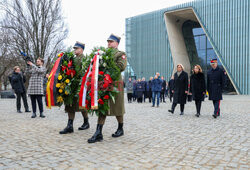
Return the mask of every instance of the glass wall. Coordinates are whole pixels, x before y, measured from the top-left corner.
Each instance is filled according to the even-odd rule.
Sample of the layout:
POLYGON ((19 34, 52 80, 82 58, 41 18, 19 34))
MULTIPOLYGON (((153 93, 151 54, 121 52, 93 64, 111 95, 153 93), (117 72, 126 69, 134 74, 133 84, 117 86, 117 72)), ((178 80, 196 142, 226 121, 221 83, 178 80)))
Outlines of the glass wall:
MULTIPOLYGON (((218 66, 223 69, 224 69, 215 52, 213 48, 205 34, 199 23, 189 20, 183 24, 183 33, 187 50, 189 56, 190 62, 192 69, 195 64, 199 64, 202 68, 205 75, 206 77, 208 70, 212 69, 211 68, 210 63, 210 60, 216 58, 218 61, 218 66)), ((235 92, 235 90, 228 76, 226 76, 225 88, 225 92, 227 93, 231 92, 235 92)))

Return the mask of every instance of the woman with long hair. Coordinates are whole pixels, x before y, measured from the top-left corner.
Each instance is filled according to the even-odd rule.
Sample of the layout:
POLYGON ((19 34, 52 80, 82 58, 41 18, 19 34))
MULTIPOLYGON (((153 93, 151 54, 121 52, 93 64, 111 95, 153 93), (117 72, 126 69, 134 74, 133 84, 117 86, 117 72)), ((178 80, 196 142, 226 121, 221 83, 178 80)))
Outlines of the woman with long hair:
POLYGON ((202 74, 202 69, 200 65, 195 65, 193 69, 193 73, 190 78, 190 92, 192 95, 192 97, 195 102, 196 107, 196 111, 197 111, 195 116, 198 117, 200 116, 201 104, 203 100, 204 102, 204 95, 206 94, 205 77, 203 73, 202 74))

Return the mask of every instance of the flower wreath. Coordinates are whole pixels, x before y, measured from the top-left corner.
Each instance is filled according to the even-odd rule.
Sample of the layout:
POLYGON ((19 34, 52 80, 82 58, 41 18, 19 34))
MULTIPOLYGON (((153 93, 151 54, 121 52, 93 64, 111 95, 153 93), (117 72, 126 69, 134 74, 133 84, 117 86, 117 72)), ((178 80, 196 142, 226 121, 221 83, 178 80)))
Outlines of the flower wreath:
POLYGON ((79 106, 81 107, 85 107, 89 113, 93 114, 95 112, 98 117, 100 114, 107 115, 109 108, 110 110, 109 104, 109 100, 113 100, 114 104, 115 102, 115 97, 119 92, 118 88, 119 86, 119 81, 121 73, 119 68, 116 64, 113 58, 114 53, 116 52, 115 49, 109 48, 100 47, 98 48, 94 48, 91 53, 83 63, 83 69, 86 73, 82 80, 81 89, 79 95, 79 106), (99 65, 98 71, 99 72, 94 75, 93 74, 94 73, 93 69, 89 70, 93 61, 94 60, 96 55, 99 55, 99 61, 98 65, 99 65), (93 75, 97 80, 97 94, 93 95, 92 92, 94 92, 90 89, 93 88, 93 75), (98 104, 97 108, 92 106, 93 99, 95 96, 97 99, 98 104), (83 93, 82 95, 84 87, 86 89, 85 96, 83 93), (85 83, 84 85, 84 77, 86 78, 85 83))

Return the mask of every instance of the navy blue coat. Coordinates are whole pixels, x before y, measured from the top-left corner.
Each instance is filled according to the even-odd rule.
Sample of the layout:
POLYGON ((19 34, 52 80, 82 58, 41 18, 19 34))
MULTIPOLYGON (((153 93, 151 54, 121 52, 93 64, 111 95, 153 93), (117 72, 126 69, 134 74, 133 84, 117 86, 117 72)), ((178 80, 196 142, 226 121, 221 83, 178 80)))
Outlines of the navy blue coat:
POLYGON ((146 81, 141 81, 143 85, 143 91, 146 91, 146 83, 147 85, 146 81))
POLYGON ((153 79, 151 85, 152 88, 152 92, 161 92, 162 88, 162 80, 159 78, 155 79, 153 79))
POLYGON ((216 69, 210 69, 207 74, 207 88, 209 95, 209 100, 222 100, 222 93, 224 85, 225 80, 225 76, 224 72, 221 68, 217 67, 216 69))
POLYGON ((185 91, 188 91, 188 74, 184 71, 182 71, 182 72, 178 77, 177 72, 174 74, 174 84, 173 88, 174 92, 173 97, 173 103, 184 104, 186 104, 187 94, 186 95, 185 91))
POLYGON ((144 83, 142 82, 137 82, 136 87, 137 97, 140 98, 142 97, 144 89, 144 83))

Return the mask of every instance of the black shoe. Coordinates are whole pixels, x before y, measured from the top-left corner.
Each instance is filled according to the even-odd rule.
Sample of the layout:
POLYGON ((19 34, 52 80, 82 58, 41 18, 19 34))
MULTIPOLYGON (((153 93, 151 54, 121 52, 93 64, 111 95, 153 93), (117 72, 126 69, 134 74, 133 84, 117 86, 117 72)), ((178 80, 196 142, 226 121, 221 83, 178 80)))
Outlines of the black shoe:
POLYGON ((216 119, 217 117, 218 116, 213 114, 212 116, 216 119))
POLYGON ((117 131, 113 134, 112 133, 112 137, 119 137, 124 135, 123 127, 123 123, 119 123, 118 126, 118 127, 117 131))
POLYGON ((184 112, 181 112, 180 115, 184 115, 184 112))
POLYGON ((45 115, 42 113, 44 112, 40 113, 40 117, 43 118, 45 118, 45 115))
POLYGON ((89 122, 85 123, 84 122, 82 126, 77 129, 79 130, 84 130, 89 129, 90 125, 89 127, 89 122))
POLYGON ((201 115, 198 113, 194 115, 197 117, 199 117, 201 115))
POLYGON ((88 118, 84 118, 84 122, 81 127, 78 128, 78 130, 84 130, 89 129, 90 125, 89 126, 88 118))
POLYGON ((60 131, 59 134, 63 134, 72 133, 74 132, 73 125, 73 120, 69 119, 68 122, 67 126, 63 129, 65 130, 60 131))
POLYGON ((35 118, 36 117, 36 113, 33 112, 31 118, 35 118))
POLYGON ((159 107, 159 105, 156 106, 159 107))
POLYGON ((99 142, 103 140, 102 129, 103 125, 99 124, 97 124, 96 132, 94 134, 89 140, 88 138, 88 143, 92 143, 99 142))
POLYGON ((174 111, 172 110, 169 110, 167 111, 171 113, 174 114, 174 111))
POLYGON ((155 107, 153 104, 151 107, 155 107))
POLYGON ((22 113, 21 110, 17 110, 18 113, 22 113))
POLYGON ((29 110, 25 110, 25 112, 32 112, 29 110))

